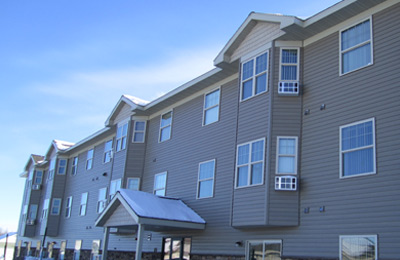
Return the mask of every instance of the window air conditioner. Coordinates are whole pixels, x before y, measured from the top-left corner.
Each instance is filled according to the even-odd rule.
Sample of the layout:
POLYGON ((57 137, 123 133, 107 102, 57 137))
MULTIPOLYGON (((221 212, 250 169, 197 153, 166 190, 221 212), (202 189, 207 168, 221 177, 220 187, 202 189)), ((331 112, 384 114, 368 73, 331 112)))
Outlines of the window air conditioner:
POLYGON ((35 225, 35 221, 36 223, 35 219, 28 219, 26 222, 27 225, 31 226, 35 225))
POLYGON ((283 81, 279 82, 278 94, 283 95, 292 95, 296 96, 299 95, 300 86, 298 81, 292 82, 281 82, 283 81))
POLYGON ((35 184, 33 185, 32 186, 32 190, 40 190, 41 189, 41 185, 39 184, 35 184))
POLYGON ((296 191, 297 189, 297 177, 293 176, 279 176, 275 177, 275 190, 292 191, 296 191))

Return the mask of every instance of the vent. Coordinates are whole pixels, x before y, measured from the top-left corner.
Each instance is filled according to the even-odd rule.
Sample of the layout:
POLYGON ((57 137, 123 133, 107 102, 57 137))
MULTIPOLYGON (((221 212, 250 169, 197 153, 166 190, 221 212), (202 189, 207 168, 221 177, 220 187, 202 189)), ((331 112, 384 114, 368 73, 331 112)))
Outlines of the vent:
POLYGON ((275 177, 275 190, 292 191, 296 191, 297 189, 297 177, 291 176, 277 176, 279 177, 275 177))
POLYGON ((28 219, 26 222, 27 225, 31 226, 35 225, 35 221, 36 223, 35 219, 28 219))
POLYGON ((32 190, 40 190, 41 189, 41 185, 39 184, 34 184, 36 185, 32 185, 32 190))
POLYGON ((279 82, 278 94, 283 95, 291 95, 295 96, 299 95, 300 85, 299 87, 299 82, 295 81, 297 82, 279 82))

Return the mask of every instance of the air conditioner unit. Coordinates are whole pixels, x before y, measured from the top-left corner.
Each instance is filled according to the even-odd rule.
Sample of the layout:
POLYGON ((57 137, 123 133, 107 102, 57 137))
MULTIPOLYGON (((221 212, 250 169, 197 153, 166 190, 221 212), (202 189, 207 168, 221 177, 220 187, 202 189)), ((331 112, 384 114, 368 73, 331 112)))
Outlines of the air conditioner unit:
POLYGON ((293 176, 279 176, 275 177, 275 190, 292 191, 296 191, 297 189, 297 177, 293 176))
POLYGON ((32 190, 40 190, 41 189, 41 185, 39 184, 35 184, 33 185, 32 186, 32 190))
POLYGON ((294 81, 296 82, 279 82, 278 94, 283 95, 291 95, 295 96, 299 95, 300 89, 300 85, 298 81, 294 81))
POLYGON ((26 221, 26 225, 32 226, 35 225, 36 220, 34 219, 29 219, 26 221))

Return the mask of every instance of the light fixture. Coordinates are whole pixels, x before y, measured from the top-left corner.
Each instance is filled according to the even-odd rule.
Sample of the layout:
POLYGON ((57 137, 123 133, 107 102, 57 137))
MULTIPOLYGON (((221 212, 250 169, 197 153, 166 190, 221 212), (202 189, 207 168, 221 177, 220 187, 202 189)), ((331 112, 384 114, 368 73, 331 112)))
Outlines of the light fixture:
POLYGON ((105 177, 106 175, 107 177, 107 172, 105 172, 101 175, 105 177))
POLYGON ((241 247, 243 243, 241 242, 243 241, 239 241, 235 242, 235 244, 236 247, 241 247))
POLYGON ((321 110, 325 110, 326 108, 326 104, 321 104, 320 109, 321 110))
POLYGON ((309 110, 311 109, 307 109, 304 111, 304 115, 309 115, 311 111, 309 110))

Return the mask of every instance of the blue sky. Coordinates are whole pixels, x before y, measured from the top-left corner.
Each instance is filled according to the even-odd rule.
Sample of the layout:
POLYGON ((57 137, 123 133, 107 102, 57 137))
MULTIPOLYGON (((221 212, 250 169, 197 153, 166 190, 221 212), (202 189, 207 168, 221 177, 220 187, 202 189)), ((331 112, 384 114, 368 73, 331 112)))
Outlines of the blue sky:
POLYGON ((335 4, 339 0, 251 0, 247 1, 231 0, 122 0, 115 1, 40 0, 0 1, 0 125, 1 129, 0 172, 1 181, 0 196, 0 228, 16 231, 19 217, 25 180, 19 177, 31 153, 44 155, 53 139, 76 142, 102 128, 107 117, 122 94, 129 94, 150 101, 213 68, 213 60, 251 11, 292 15, 305 18, 335 4))

